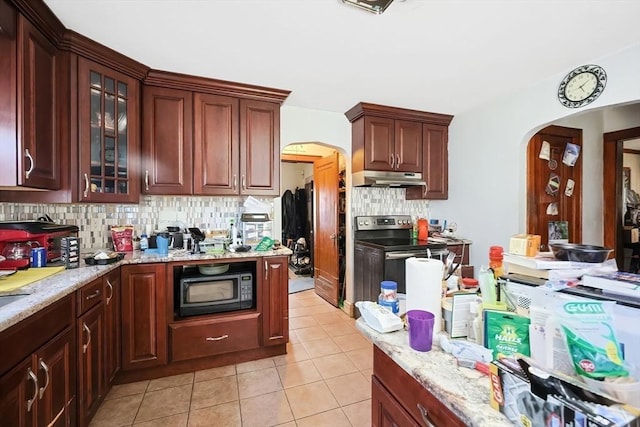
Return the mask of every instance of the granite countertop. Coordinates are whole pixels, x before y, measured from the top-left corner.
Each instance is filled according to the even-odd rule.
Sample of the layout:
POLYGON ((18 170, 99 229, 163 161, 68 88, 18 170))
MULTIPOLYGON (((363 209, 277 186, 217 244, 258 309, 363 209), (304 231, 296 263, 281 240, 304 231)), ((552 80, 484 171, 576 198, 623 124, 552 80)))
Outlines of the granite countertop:
MULTIPOLYGON (((16 324, 22 320, 68 295, 97 278, 122 265, 165 262, 220 260, 244 258, 283 256, 291 255, 292 251, 285 247, 276 250, 239 252, 234 253, 228 252, 217 254, 191 254, 181 251, 170 251, 169 256, 147 255, 139 251, 127 253, 124 259, 115 263, 107 265, 88 265, 82 260, 79 268, 66 270, 4 294, 4 296, 11 295, 24 295, 12 302, 0 307, 0 332, 16 324)), ((82 258, 96 252, 82 250, 82 258)))
POLYGON ((435 344, 430 352, 419 352, 410 348, 408 342, 408 332, 404 330, 383 334, 371 329, 361 316, 356 322, 358 330, 384 352, 397 364, 421 384, 468 426, 483 427, 490 427, 513 426, 504 415, 489 406, 490 388, 489 377, 475 370, 467 368, 458 367, 455 358, 451 355, 444 352, 435 344))

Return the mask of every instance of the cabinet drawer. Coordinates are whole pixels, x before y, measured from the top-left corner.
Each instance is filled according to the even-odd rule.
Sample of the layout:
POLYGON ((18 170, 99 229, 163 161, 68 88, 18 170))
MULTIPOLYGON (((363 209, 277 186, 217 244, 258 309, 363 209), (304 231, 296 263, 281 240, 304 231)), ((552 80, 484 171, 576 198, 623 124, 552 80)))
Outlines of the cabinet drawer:
POLYGON ((102 279, 97 279, 77 291, 78 316, 79 316, 88 310, 96 305, 103 300, 103 283, 102 279))
POLYGON ((424 420, 425 416, 431 424, 437 426, 446 426, 451 427, 456 426, 463 427, 466 425, 446 407, 432 394, 393 361, 381 350, 376 346, 374 346, 374 376, 393 394, 395 399, 409 412, 414 419, 418 420, 422 423, 428 425, 424 420))
POLYGON ((259 313, 250 314, 217 319, 170 325, 171 353, 171 361, 178 361, 250 349, 259 347, 259 313))

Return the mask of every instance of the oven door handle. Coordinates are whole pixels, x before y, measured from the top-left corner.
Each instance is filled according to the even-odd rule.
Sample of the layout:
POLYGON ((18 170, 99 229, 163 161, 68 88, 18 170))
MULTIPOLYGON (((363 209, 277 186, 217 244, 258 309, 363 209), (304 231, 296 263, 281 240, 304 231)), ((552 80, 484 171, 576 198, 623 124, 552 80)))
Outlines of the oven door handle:
POLYGON ((426 258, 427 256, 426 250, 422 251, 410 252, 401 251, 403 252, 386 252, 385 255, 385 259, 387 260, 402 259, 406 259, 411 257, 415 257, 426 258))

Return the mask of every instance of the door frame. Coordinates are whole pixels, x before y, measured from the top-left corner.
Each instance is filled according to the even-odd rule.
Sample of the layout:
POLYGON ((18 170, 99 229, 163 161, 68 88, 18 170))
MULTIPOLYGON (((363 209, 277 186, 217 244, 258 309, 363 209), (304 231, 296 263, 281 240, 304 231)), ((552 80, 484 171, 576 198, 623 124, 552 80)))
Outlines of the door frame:
POLYGON ((605 247, 614 249, 613 254, 620 270, 624 265, 624 230, 621 221, 622 188, 623 144, 625 140, 640 138, 640 126, 603 134, 603 241, 605 247))

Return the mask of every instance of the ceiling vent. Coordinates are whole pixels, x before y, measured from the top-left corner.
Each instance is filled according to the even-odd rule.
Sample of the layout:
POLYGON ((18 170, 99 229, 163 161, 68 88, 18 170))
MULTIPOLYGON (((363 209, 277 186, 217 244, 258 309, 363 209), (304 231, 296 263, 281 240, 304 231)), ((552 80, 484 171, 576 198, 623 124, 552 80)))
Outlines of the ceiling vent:
POLYGON ((393 1, 394 0, 342 0, 343 3, 350 5, 355 6, 373 13, 378 14, 382 14, 393 1))

